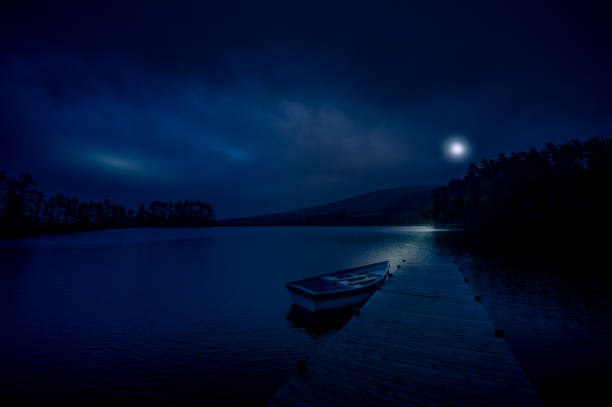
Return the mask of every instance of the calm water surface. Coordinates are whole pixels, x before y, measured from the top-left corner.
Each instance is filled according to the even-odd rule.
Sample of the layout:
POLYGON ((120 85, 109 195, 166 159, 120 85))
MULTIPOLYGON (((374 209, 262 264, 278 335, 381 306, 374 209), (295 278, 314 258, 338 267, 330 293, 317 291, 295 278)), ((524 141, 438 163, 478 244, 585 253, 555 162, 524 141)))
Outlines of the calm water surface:
MULTIPOLYGON (((504 325, 509 344, 544 398, 552 401, 550 378, 566 383, 592 373, 594 368, 609 367, 610 309, 606 293, 594 288, 587 296, 567 284, 530 273, 517 274, 444 246, 438 237, 445 232, 423 227, 314 227, 290 228, 135 229, 52 236, 0 242, 0 391, 4 397, 28 404, 61 400, 65 404, 105 404, 117 400, 166 405, 227 404, 263 404, 296 370, 296 361, 314 353, 334 331, 314 333, 287 317, 291 302, 283 283, 334 270, 389 259, 394 267, 403 259, 423 265, 457 260, 472 277, 474 290, 483 296, 483 304, 497 325, 504 325)), ((594 380, 583 382, 579 385, 593 387, 594 380)), ((407 264, 398 272, 410 272, 407 264)), ((555 394, 571 391, 562 387, 555 394)))

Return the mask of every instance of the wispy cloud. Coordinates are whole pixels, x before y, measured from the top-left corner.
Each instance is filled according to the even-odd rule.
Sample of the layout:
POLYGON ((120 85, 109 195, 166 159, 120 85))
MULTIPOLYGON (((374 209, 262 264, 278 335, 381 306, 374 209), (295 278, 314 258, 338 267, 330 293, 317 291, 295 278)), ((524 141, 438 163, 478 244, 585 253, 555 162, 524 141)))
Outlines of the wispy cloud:
POLYGON ((94 162, 99 163, 110 168, 130 172, 142 172, 146 169, 141 163, 135 160, 127 158, 119 157, 102 153, 96 153, 91 155, 91 160, 94 162))
POLYGON ((571 107, 546 103, 546 95, 531 94, 527 104, 523 93, 501 80, 477 86, 442 89, 437 85, 423 93, 421 82, 415 82, 415 95, 393 104, 373 103, 366 96, 377 97, 370 84, 354 84, 347 89, 343 81, 296 83, 285 89, 260 78, 238 75, 226 83, 213 83, 204 75, 165 75, 145 70, 116 57, 104 54, 93 60, 66 53, 43 51, 34 55, 0 56, 0 131, 0 158, 8 171, 32 170, 44 189, 63 190, 64 181, 59 174, 70 174, 74 192, 96 184, 106 184, 110 190, 119 183, 125 186, 118 198, 133 201, 145 194, 158 197, 167 193, 169 199, 183 199, 187 196, 216 201, 220 216, 243 215, 323 202, 378 188, 410 184, 437 183, 462 174, 466 163, 452 166, 443 157, 439 145, 449 133, 464 133, 473 147, 473 157, 494 155, 498 152, 526 148, 549 139, 560 142, 571 137, 597 135, 583 130, 609 130, 609 116, 595 121, 571 107))

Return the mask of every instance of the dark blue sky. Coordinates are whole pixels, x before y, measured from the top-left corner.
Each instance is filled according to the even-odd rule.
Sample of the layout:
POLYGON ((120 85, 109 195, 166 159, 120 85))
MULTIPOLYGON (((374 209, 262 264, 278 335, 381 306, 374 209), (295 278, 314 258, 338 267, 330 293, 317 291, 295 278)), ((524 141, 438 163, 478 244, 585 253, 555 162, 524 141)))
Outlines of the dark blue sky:
POLYGON ((489 1, 474 3, 452 1, 339 3, 291 2, 107 2, 49 3, 17 2, 3 7, 0 23, 0 168, 12 175, 25 171, 33 172, 41 190, 48 193, 63 192, 84 199, 110 199, 130 206, 153 199, 202 199, 213 203, 220 217, 257 214, 325 202, 376 189, 395 186, 440 183, 463 174, 468 162, 451 162, 442 155, 441 146, 449 136, 460 134, 472 144, 471 160, 564 140, 609 136, 612 126, 610 97, 612 64, 608 39, 612 37, 607 10, 581 1, 572 5, 489 1))

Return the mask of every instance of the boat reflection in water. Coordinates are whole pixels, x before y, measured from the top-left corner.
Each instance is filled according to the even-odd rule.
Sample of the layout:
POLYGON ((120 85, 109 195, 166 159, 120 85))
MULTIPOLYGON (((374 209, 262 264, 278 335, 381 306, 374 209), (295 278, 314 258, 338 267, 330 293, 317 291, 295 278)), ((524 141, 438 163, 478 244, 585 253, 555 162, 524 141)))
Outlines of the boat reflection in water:
MULTIPOLYGON (((308 334, 316 336, 317 335, 339 330, 348 322, 355 313, 355 307, 344 308, 317 312, 313 313, 299 306, 292 304, 286 318, 291 327, 304 329, 308 334)), ((364 304, 357 304, 357 307, 364 304)))

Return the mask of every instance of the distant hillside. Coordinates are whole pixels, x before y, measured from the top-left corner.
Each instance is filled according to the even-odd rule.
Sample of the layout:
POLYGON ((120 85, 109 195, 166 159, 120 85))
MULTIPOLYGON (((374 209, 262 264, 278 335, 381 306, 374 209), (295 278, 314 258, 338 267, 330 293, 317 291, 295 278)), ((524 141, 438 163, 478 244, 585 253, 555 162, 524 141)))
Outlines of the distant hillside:
POLYGON ((428 223, 423 216, 427 209, 431 208, 432 200, 431 196, 432 192, 437 186, 427 185, 429 186, 409 186, 375 191, 327 204, 303 208, 286 212, 276 213, 244 218, 221 220, 217 222, 221 225, 387 225, 428 223))

